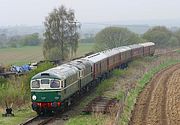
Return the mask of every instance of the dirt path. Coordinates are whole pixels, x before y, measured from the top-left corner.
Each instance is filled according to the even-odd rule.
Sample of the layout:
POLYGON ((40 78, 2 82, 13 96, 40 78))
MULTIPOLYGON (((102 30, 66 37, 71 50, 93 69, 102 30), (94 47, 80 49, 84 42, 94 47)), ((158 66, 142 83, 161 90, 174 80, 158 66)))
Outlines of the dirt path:
POLYGON ((129 124, 130 125, 180 125, 180 63, 176 65, 172 66, 161 71, 155 75, 151 81, 145 88, 141 94, 139 96, 134 110, 132 116, 131 120, 129 124))

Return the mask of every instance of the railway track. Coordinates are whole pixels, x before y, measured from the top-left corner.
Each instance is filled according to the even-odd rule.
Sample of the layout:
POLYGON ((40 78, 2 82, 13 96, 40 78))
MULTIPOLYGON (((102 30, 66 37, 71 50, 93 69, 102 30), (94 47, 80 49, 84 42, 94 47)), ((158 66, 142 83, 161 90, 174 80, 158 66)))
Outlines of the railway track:
POLYGON ((32 118, 23 123, 19 124, 22 125, 45 125, 50 122, 54 120, 56 117, 55 116, 47 117, 36 116, 32 118))
POLYGON ((87 113, 91 112, 95 112, 100 113, 98 112, 105 113, 110 113, 112 109, 112 108, 116 106, 118 102, 117 100, 108 98, 106 97, 100 97, 102 96, 98 97, 94 99, 87 105, 86 106, 83 111, 83 112, 87 112, 87 113))

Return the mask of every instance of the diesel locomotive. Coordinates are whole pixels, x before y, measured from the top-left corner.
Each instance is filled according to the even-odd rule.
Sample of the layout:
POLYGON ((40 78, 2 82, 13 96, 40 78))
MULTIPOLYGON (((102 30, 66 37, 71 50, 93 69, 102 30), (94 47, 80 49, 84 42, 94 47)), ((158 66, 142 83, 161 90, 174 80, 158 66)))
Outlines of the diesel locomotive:
POLYGON ((71 105, 74 100, 75 102, 77 97, 86 92, 92 87, 96 85, 100 80, 104 78, 114 69, 118 67, 122 68, 126 67, 128 62, 136 58, 153 55, 155 51, 155 44, 152 42, 148 42, 146 43, 136 44, 132 45, 119 47, 103 51, 75 60, 69 62, 53 68, 47 70, 39 73, 32 78, 30 83, 31 91, 32 108, 39 114, 47 112, 54 112, 65 108, 71 105))

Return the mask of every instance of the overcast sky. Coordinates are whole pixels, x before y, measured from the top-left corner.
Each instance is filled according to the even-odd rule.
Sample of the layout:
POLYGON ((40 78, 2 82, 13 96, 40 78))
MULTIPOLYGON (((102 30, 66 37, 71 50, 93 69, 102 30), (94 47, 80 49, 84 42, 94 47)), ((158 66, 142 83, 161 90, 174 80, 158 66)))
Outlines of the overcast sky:
POLYGON ((83 22, 107 22, 128 21, 139 20, 143 21, 154 20, 180 20, 180 0, 0 0, 0 26, 17 25, 42 25, 44 20, 45 16, 47 16, 49 12, 51 12, 53 8, 57 7, 63 4, 68 8, 72 8, 75 12, 76 17, 78 21, 83 22))

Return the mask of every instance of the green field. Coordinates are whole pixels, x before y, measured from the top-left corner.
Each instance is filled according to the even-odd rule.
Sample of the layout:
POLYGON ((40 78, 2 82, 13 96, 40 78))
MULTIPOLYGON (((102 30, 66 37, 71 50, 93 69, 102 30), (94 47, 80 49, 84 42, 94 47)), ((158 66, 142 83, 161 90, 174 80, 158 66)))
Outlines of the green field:
MULTIPOLYGON (((44 59, 43 56, 42 50, 42 46, 26 46, 28 47, 16 48, 8 48, 0 49, 0 64, 5 65, 9 65, 14 64, 19 65, 27 63, 39 61, 44 59)), ((95 44, 91 43, 80 43, 79 46, 77 53, 77 56, 81 56, 93 50, 93 45, 95 44)))

